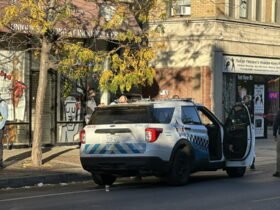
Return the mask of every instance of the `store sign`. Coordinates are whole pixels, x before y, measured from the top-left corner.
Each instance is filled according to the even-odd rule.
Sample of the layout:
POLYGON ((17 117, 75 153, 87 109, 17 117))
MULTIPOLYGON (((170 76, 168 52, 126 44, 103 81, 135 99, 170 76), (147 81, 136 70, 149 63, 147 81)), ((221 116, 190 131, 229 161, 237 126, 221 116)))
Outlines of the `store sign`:
POLYGON ((264 85, 254 85, 254 112, 259 114, 263 114, 264 112, 264 85))
POLYGON ((272 75, 280 75, 280 59, 276 59, 258 58, 251 57, 231 56, 224 56, 223 62, 224 62, 223 68, 223 72, 230 73, 240 73, 251 74, 272 75))
MULTIPOLYGON (((63 28, 56 27, 55 29, 58 34, 63 35, 67 37, 87 38, 91 37, 95 37, 112 38, 117 36, 119 32, 115 31, 111 31, 109 32, 105 31, 101 31, 93 29, 85 29, 87 30, 81 29, 76 29, 70 30, 63 28)), ((25 24, 21 24, 13 23, 15 24, 11 24, 11 28, 13 31, 25 33, 36 33, 36 30, 30 26, 25 24)))
POLYGON ((237 75, 238 80, 243 81, 252 81, 253 80, 253 76, 251 75, 237 75))
POLYGON ((270 91, 269 93, 268 91, 268 98, 271 100, 277 100, 279 97, 279 92, 274 91, 270 91))

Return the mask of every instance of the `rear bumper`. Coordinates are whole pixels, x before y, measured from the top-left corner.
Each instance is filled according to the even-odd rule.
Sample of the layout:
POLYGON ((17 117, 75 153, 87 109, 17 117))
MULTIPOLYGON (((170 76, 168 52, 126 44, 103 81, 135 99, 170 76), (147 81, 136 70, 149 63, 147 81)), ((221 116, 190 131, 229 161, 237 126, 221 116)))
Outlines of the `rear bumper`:
POLYGON ((97 174, 104 173, 112 174, 120 176, 145 175, 161 175, 167 173, 169 168, 169 162, 161 160, 160 158, 156 157, 100 157, 80 157, 81 163, 84 169, 90 172, 93 172, 97 174))

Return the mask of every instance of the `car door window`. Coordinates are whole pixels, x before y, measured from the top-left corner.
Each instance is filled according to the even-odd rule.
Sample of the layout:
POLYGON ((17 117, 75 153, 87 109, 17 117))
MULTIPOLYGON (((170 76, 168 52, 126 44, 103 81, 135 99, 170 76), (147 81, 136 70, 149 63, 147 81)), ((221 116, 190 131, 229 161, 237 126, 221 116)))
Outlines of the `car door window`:
POLYGON ((243 105, 236 105, 232 110, 227 121, 226 120, 226 125, 235 125, 242 124, 249 125, 250 123, 249 115, 247 110, 245 109, 243 105))
POLYGON ((219 122, 212 112, 210 111, 205 107, 199 107, 198 105, 197 109, 201 120, 203 125, 207 128, 207 130, 209 141, 208 147, 209 151, 209 156, 210 160, 220 160, 222 157, 222 143, 220 126, 219 122))
POLYGON ((227 120, 226 119, 225 127, 224 150, 225 157, 229 160, 243 160, 250 154, 250 150, 252 142, 252 141, 248 142, 248 138, 252 140, 252 133, 251 129, 247 129, 250 124, 250 116, 248 111, 244 105, 239 103, 234 106, 231 111, 227 120))
POLYGON ((212 120, 200 110, 198 110, 199 115, 202 123, 204 125, 213 125, 214 124, 212 120))
POLYGON ((167 124, 170 123, 171 120, 174 112, 174 108, 154 108, 153 111, 153 116, 157 123, 163 123, 167 124))
POLYGON ((201 124, 201 122, 196 109, 194 106, 182 106, 181 112, 182 118, 182 122, 185 124, 201 124))

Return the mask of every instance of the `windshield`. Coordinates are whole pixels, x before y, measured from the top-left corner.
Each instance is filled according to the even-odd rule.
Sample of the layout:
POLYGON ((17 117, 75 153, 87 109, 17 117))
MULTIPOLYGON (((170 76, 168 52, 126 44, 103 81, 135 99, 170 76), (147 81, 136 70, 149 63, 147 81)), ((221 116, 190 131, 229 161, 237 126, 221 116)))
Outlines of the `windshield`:
POLYGON ((113 107, 97 108, 96 110, 93 114, 89 123, 90 124, 122 124, 139 123, 143 124, 144 123, 170 123, 171 120, 173 115, 174 109, 175 108, 153 108, 153 106, 122 106, 118 107, 113 107))

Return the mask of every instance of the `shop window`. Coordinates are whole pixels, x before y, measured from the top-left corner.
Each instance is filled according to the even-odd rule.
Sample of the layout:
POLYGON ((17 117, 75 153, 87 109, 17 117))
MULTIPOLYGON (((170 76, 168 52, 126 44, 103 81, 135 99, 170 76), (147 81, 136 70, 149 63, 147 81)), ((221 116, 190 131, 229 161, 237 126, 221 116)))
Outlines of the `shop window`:
POLYGON ((58 93, 60 96, 59 106, 57 112, 58 110, 57 121, 58 125, 57 129, 58 133, 58 138, 57 136, 58 143, 69 143, 78 142, 78 135, 79 131, 83 125, 84 118, 85 114, 85 92, 86 86, 83 81, 77 81, 71 80, 66 76, 60 74, 60 81, 58 84, 58 93))
POLYGON ((229 17, 230 17, 234 18, 235 16, 235 11, 236 5, 235 4, 235 0, 229 0, 229 17))
POLYGON ((247 4, 249 4, 249 0, 240 0, 240 6, 239 10, 240 18, 248 18, 249 5, 247 4))
POLYGON ((27 103, 28 98, 26 92, 29 85, 27 67, 26 69, 27 63, 27 54, 20 52, 0 51, 0 57, 3 61, 3 65, 0 65, 0 87, 1 97, 5 100, 8 105, 9 111, 9 115, 8 120, 11 121, 24 122, 28 121, 28 115, 26 112, 27 103))
POLYGON ((191 5, 190 0, 178 0, 174 1, 171 1, 170 14, 172 16, 186 16, 191 15, 191 5))
POLYGON ((60 104, 57 108, 57 137, 58 143, 77 143, 79 140, 79 133, 80 129, 84 126, 86 119, 90 119, 92 112, 97 105, 99 105, 100 98, 98 82, 97 75, 93 74, 89 74, 86 79, 74 80, 70 79, 65 75, 60 75, 60 81, 57 88, 58 93, 59 97, 59 104, 60 104))
POLYGON ((262 10, 263 4, 262 0, 256 0, 256 19, 257 21, 261 21, 262 19, 262 10))
POLYGON ((233 74, 225 74, 223 78, 223 107, 224 105, 223 119, 225 119, 227 118, 232 106, 236 103, 236 76, 233 74))
POLYGON ((23 143, 28 144, 29 142, 29 136, 30 132, 29 127, 30 118, 29 107, 29 95, 30 87, 28 65, 28 53, 24 53, 23 51, 10 51, 0 50, 0 58, 3 62, 0 66, 0 90, 1 96, 6 102, 8 106, 8 121, 5 132, 5 138, 4 143, 8 142, 11 144, 23 143))
POLYGON ((275 76, 268 81, 268 87, 267 85, 268 93, 268 98, 267 103, 268 101, 268 106, 266 118, 268 125, 271 126, 273 125, 274 116, 277 111, 278 111, 280 102, 280 95, 279 91, 280 87, 280 78, 276 76, 275 76))
POLYGON ((274 5, 275 14, 275 17, 274 18, 276 23, 280 23, 280 0, 275 0, 275 5, 274 3, 275 7, 274 5))

